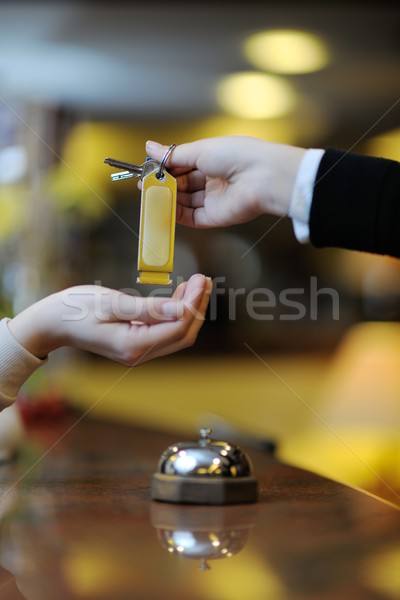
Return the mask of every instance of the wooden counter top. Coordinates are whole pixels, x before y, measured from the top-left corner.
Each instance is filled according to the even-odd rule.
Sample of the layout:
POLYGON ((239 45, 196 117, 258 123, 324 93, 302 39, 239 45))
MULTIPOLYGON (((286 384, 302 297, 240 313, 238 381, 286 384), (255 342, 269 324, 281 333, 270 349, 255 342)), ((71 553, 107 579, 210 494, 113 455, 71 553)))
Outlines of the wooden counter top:
POLYGON ((117 425, 99 423, 86 418, 75 424, 78 417, 71 415, 60 421, 35 426, 30 432, 29 442, 17 462, 0 467, 1 512, 0 563, 0 600, 112 600, 267 600, 328 600, 388 599, 400 597, 399 565, 400 537, 400 510, 367 494, 283 463, 262 451, 248 450, 259 482, 260 498, 256 504, 221 507, 182 506, 150 501, 150 480, 162 451, 171 443, 181 440, 174 436, 117 425))

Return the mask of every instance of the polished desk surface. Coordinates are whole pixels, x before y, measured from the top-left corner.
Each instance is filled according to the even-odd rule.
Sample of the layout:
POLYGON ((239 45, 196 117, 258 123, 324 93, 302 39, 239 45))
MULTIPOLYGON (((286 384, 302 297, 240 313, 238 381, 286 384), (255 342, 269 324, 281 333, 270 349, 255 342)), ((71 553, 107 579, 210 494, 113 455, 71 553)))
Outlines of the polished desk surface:
POLYGON ((0 466, 1 517, 0 542, 0 600, 93 600, 162 600, 248 600, 285 599, 346 600, 400 598, 400 510, 364 493, 298 468, 284 464, 270 454, 248 449, 259 484, 260 496, 256 504, 215 507, 173 505, 150 501, 150 482, 161 452, 172 442, 180 441, 183 437, 92 421, 71 416, 31 428, 26 446, 15 463, 0 466))

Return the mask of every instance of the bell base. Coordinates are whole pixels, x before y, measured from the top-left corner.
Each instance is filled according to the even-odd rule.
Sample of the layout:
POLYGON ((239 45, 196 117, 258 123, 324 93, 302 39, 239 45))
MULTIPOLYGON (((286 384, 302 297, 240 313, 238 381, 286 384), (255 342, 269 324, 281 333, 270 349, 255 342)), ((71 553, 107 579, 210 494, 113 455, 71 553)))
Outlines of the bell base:
POLYGON ((167 475, 159 473, 155 473, 152 478, 151 495, 151 499, 165 502, 189 504, 215 505, 245 503, 256 502, 258 494, 257 485, 257 480, 251 476, 233 478, 213 477, 184 477, 176 475, 167 475))

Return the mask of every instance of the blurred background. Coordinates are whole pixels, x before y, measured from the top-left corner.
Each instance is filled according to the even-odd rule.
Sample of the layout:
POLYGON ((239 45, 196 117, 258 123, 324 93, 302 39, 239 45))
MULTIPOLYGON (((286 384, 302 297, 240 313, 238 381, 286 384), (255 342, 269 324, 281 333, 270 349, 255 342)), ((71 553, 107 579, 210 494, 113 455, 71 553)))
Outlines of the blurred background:
MULTIPOLYGON (((168 145, 216 135, 243 134, 306 147, 333 147, 400 160, 400 9, 390 2, 300 3, 282 1, 261 3, 195 2, 187 3, 1 2, 0 10, 0 305, 2 314, 11 316, 43 296, 74 284, 91 283, 148 294, 158 290, 136 285, 137 238, 140 194, 133 179, 111 184, 110 168, 102 162, 107 155, 138 164, 145 160, 144 142, 151 138, 168 145)), ((61 350, 25 387, 30 399, 56 396, 97 418, 169 429, 191 438, 205 421, 222 435, 274 438, 282 458, 400 503, 400 263, 394 259, 335 249, 318 250, 295 241, 290 220, 267 217, 227 230, 193 231, 177 226, 174 282, 200 271, 216 279, 209 317, 194 348, 131 370, 79 351, 61 350), (255 319, 248 309, 249 298, 263 302, 255 319), (266 307, 266 288, 275 305, 266 307), (289 288, 290 305, 281 300, 289 288)))

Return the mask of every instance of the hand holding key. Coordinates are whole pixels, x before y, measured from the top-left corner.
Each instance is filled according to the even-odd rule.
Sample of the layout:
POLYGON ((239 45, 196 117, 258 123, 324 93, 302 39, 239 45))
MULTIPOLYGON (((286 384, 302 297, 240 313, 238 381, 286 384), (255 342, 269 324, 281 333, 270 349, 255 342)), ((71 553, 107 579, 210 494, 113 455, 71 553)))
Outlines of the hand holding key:
MULTIPOLYGON (((247 222, 265 213, 283 215, 288 212, 293 184, 301 161, 306 151, 305 149, 268 142, 255 138, 243 136, 221 136, 179 145, 174 149, 167 162, 167 167, 177 180, 178 189, 177 222, 190 227, 201 228, 222 227, 247 222)), ((155 160, 160 160, 168 147, 149 140, 146 146, 147 153, 155 160)))

